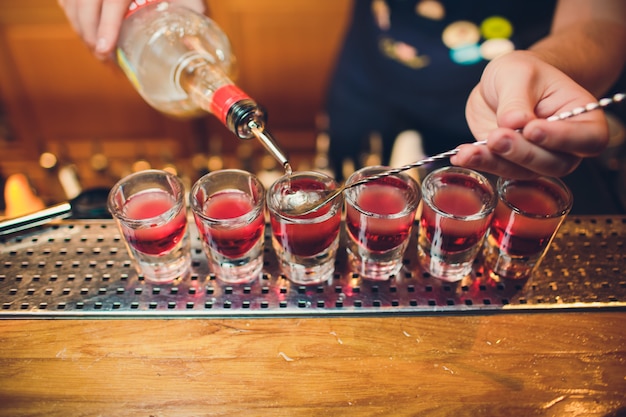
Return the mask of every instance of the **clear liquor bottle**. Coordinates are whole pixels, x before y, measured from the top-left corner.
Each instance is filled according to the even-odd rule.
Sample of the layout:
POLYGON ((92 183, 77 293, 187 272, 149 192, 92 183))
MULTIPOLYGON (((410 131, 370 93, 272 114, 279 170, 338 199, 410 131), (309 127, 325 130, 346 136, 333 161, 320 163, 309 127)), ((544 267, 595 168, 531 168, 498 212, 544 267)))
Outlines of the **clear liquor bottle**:
POLYGON ((269 152, 287 168, 288 164, 285 156, 265 129, 266 115, 262 108, 230 79, 237 68, 228 38, 215 22, 206 16, 174 3, 158 0, 136 0, 131 5, 122 26, 117 46, 117 61, 133 85, 146 102, 159 111, 180 118, 192 117, 208 112, 216 117, 239 138, 246 139, 257 137, 269 152))

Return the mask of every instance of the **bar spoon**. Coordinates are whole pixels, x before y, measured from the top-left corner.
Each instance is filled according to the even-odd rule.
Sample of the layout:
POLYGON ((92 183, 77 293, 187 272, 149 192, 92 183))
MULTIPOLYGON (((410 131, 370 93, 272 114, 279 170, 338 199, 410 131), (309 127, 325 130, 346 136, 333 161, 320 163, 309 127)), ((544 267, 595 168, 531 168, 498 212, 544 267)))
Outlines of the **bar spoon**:
MULTIPOLYGON (((395 168, 390 169, 368 177, 347 185, 345 183, 336 189, 329 192, 318 199, 313 201, 306 199, 300 204, 294 204, 285 209, 285 213, 294 216, 299 216, 307 214, 317 210, 341 194, 347 189, 388 176, 392 175, 453 156, 459 151, 458 147, 453 149, 431 156, 409 164, 395 168)), ((602 98, 596 102, 592 102, 582 106, 548 117, 546 120, 550 121, 565 120, 578 115, 609 106, 609 105, 623 101, 626 97, 626 93, 617 93, 610 97, 602 98)), ((486 140, 471 143, 476 146, 481 146, 487 144, 486 140)), ((293 199, 290 201, 297 201, 297 199, 293 199)))

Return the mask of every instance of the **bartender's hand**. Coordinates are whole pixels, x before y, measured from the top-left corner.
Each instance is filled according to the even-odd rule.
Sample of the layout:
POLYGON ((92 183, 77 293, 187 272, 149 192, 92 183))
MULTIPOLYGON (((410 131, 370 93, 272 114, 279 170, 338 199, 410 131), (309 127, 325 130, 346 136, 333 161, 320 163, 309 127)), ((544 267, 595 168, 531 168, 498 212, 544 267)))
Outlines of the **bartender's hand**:
MULTIPOLYGON (((83 40, 97 58, 105 60, 110 57, 115 48, 123 19, 132 0, 58 0, 68 19, 73 28, 83 40)), ((173 0, 191 9, 201 13, 205 12, 205 5, 203 0, 173 0)))
POLYGON ((563 176, 573 171, 585 157, 598 155, 608 144, 608 127, 603 111, 593 111, 562 121, 546 122, 547 117, 596 101, 592 95, 559 70, 526 51, 516 51, 495 59, 486 67, 480 82, 471 93, 466 106, 466 117, 473 135, 479 140, 487 139, 487 146, 462 145, 456 155, 451 158, 451 163, 508 177, 527 178, 539 175, 563 176), (521 128, 521 133, 515 131, 521 128))

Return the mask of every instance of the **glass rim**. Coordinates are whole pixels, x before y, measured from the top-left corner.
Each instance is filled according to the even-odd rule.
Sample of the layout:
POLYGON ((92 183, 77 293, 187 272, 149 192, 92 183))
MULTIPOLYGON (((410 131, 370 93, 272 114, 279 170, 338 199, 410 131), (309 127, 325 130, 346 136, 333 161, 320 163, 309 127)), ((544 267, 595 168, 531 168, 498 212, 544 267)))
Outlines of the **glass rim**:
POLYGON ((568 214, 573 206, 573 194, 567 185, 558 177, 544 176, 539 176, 539 177, 528 179, 519 179, 500 177, 497 182, 496 190, 499 201, 501 201, 514 212, 525 217, 537 219, 550 219, 563 217, 568 214), (562 191, 565 198, 565 207, 560 207, 560 210, 548 215, 529 213, 521 209, 513 204, 505 198, 502 187, 507 183, 516 182, 522 182, 531 183, 541 181, 549 182, 557 186, 560 191, 562 191))
POLYGON ((290 216, 283 213, 270 203, 274 201, 271 197, 275 194, 275 189, 279 184, 283 184, 286 180, 296 178, 310 178, 316 180, 323 180, 325 185, 329 183, 334 186, 327 191, 332 191, 340 187, 339 183, 332 177, 324 173, 316 171, 297 171, 291 174, 286 174, 277 179, 267 190, 266 206, 271 215, 275 215, 286 222, 293 224, 315 224, 323 222, 329 219, 335 215, 337 209, 341 209, 343 205, 343 195, 338 196, 322 207, 324 207, 329 204, 336 208, 334 211, 331 207, 327 212, 320 216, 316 217, 290 216))
MULTIPOLYGON (((181 178, 176 175, 164 170, 154 169, 148 169, 132 173, 120 179, 111 189, 107 198, 107 208, 113 217, 134 229, 140 228, 149 222, 151 228, 155 223, 160 226, 174 219, 181 211, 186 209, 185 204, 185 188, 181 178), (158 215, 141 219, 136 219, 126 216, 122 211, 118 209, 119 205, 115 201, 115 196, 128 180, 138 177, 147 176, 156 176, 156 175, 164 177, 172 181, 179 187, 181 192, 176 194, 176 199, 173 206, 164 212, 158 215)), ((161 188, 144 188, 143 191, 161 188)))
MULTIPOLYGON (((195 182, 190 191, 189 198, 190 207, 194 215, 211 224, 211 226, 220 228, 227 227, 242 223, 248 223, 263 214, 265 206, 266 192, 265 188, 259 179, 251 172, 239 169, 222 169, 210 172, 204 175, 195 182), (243 174, 248 180, 252 180, 254 185, 259 191, 259 199, 254 203, 253 209, 239 216, 223 219, 207 216, 203 211, 198 201, 195 197, 198 190, 204 181, 209 180, 219 175, 225 174, 243 174)), ((241 190, 231 187, 221 189, 221 191, 228 190, 241 190)))
POLYGON ((424 204, 428 204, 429 208, 441 216, 446 218, 455 220, 472 221, 486 218, 494 212, 498 202, 497 193, 491 181, 481 173, 472 169, 456 166, 446 166, 437 169, 429 173, 424 179, 421 186, 422 192, 421 198, 424 204), (450 172, 467 175, 476 180, 481 185, 485 185, 492 194, 488 202, 483 204, 480 211, 471 215, 463 216, 457 215, 443 211, 437 206, 429 195, 423 190, 435 176, 446 172, 450 172))
MULTIPOLYGON (((401 172, 388 176, 400 180, 407 185, 409 189, 413 191, 414 196, 408 200, 402 211, 396 213, 386 214, 382 214, 363 209, 356 201, 354 197, 355 191, 363 186, 361 185, 344 190, 345 197, 344 199, 346 204, 350 203, 350 206, 359 212, 367 216, 382 219, 395 219, 404 217, 417 209, 421 201, 422 193, 420 186, 416 180, 405 172, 401 172)), ((379 172, 386 171, 392 167, 381 165, 373 165, 361 168, 350 175, 346 181, 347 185, 360 180, 368 176, 363 174, 368 171, 374 171, 369 175, 374 175, 379 172)), ((399 188, 388 184, 384 184, 394 188, 399 188)), ((371 182, 375 184, 377 180, 371 182)))

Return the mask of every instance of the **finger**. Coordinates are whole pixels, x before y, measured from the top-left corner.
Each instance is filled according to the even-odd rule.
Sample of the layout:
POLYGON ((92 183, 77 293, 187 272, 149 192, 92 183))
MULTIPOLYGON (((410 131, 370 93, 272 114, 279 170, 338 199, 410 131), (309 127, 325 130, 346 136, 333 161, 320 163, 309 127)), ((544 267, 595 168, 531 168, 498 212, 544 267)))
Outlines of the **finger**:
POLYGON ((509 129, 498 129, 490 135, 486 147, 471 146, 474 150, 466 146, 462 147, 457 154, 451 161, 453 163, 502 175, 520 178, 539 175, 564 176, 573 171, 580 162, 581 158, 575 155, 545 149, 525 140, 520 134, 509 129))
POLYGON ((58 0, 58 3, 64 11, 69 23, 75 32, 82 38, 81 28, 79 27, 78 20, 78 11, 79 9, 77 5, 75 0, 58 0))
POLYGON ((79 32, 83 40, 92 51, 95 48, 96 44, 98 26, 100 19, 100 13, 102 5, 102 1, 79 1, 75 3, 76 15, 77 22, 80 29, 79 32))
POLYGON ((466 118, 474 136, 480 138, 485 138, 494 129, 498 127, 504 127, 512 129, 520 129, 532 120, 536 118, 534 106, 541 97, 534 89, 536 84, 532 79, 532 68, 527 68, 528 64, 522 61, 519 65, 513 66, 509 65, 505 67, 507 71, 507 77, 497 76, 498 72, 503 72, 497 66, 487 67, 480 83, 471 93, 466 107, 466 118), (511 83, 511 78, 516 81, 511 83))
POLYGON ((491 152, 508 161, 542 175, 562 176, 570 173, 580 160, 580 157, 560 151, 550 150, 537 145, 525 139, 520 133, 506 129, 497 129, 492 133, 488 139, 487 146, 491 152))
POLYGON ((100 16, 100 20, 97 32, 97 40, 95 52, 98 57, 103 58, 107 58, 113 51, 116 45, 123 20, 130 4, 130 0, 109 0, 103 4, 100 16))
POLYGON ((525 59, 519 60, 518 65, 510 65, 506 67, 507 71, 506 76, 495 76, 491 95, 488 99, 496 109, 497 126, 513 129, 517 129, 521 128, 536 117, 535 112, 535 106, 540 100, 543 94, 539 86, 535 79, 535 71, 531 61, 525 59), (510 81, 515 79, 515 83, 510 81))
POLYGON ((529 94, 527 89, 516 89, 517 83, 512 83, 514 86, 506 88, 500 93, 499 104, 496 113, 496 117, 498 126, 508 128, 513 130, 522 128, 532 120, 536 118, 530 103, 537 101, 529 94))
POLYGON ((598 155, 608 146, 609 134, 608 124, 604 115, 602 112, 596 112, 582 119, 584 116, 577 116, 580 120, 570 120, 549 122, 545 120, 537 120, 530 123, 523 129, 523 135, 532 143, 536 145, 549 150, 573 154, 581 157, 594 156, 598 155))
POLYGON ((498 127, 495 116, 496 107, 487 102, 482 86, 479 84, 471 91, 466 104, 465 114, 468 124, 473 135, 478 138, 483 138, 487 136, 490 131, 498 127))
POLYGON ((451 156, 450 161, 452 165, 459 166, 510 178, 525 179, 535 178, 537 174, 530 170, 506 160, 490 152, 486 146, 474 146, 470 144, 465 144, 458 147, 457 155, 451 156))

